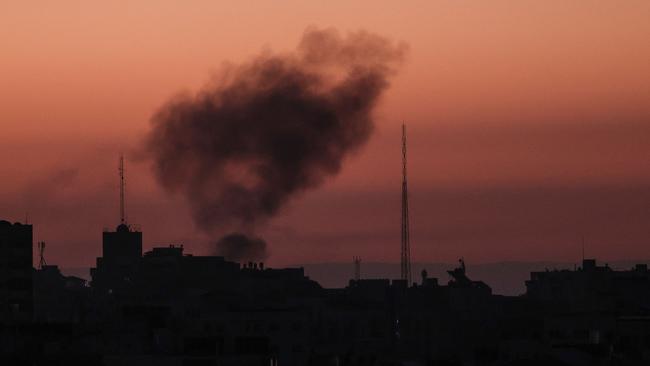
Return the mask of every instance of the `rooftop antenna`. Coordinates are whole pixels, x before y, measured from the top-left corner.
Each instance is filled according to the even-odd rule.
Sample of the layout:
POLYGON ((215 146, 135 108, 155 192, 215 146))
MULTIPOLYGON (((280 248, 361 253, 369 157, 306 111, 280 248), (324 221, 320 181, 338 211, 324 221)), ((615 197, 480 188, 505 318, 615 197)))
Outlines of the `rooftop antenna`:
POLYGON ((408 199, 407 178, 407 151, 406 128, 404 122, 402 125, 402 204, 401 231, 401 279, 406 281, 408 286, 411 282, 411 272, 410 249, 410 240, 408 199))
POLYGON ((41 241, 37 243, 39 254, 39 269, 43 269, 44 266, 46 266, 46 263, 44 255, 45 247, 45 242, 41 241))
POLYGON ((582 260, 584 263, 585 257, 585 239, 583 234, 582 239, 582 260))
POLYGON ((361 277, 361 259, 362 258, 354 256, 356 257, 353 257, 354 265, 354 277, 355 281, 359 281, 361 277))
POLYGON ((124 157, 122 153, 120 156, 119 163, 120 185, 120 224, 126 225, 125 202, 125 176, 124 161, 124 157))

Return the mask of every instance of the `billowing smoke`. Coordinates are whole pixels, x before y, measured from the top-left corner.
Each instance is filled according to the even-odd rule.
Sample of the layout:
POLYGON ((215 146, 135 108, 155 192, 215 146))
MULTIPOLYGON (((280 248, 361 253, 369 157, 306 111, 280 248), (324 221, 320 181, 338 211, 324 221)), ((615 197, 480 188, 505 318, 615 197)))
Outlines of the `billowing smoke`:
POLYGON ((217 253, 231 260, 239 262, 254 261, 264 260, 267 256, 267 252, 266 243, 263 239, 255 237, 250 237, 241 233, 232 233, 223 237, 215 243, 216 245, 217 253))
MULTIPOLYGON (((382 93, 388 86, 388 80, 402 59, 406 46, 395 44, 379 36, 365 32, 352 33, 344 37, 334 30, 308 29, 294 52, 289 54, 264 53, 244 64, 227 66, 197 94, 179 96, 166 103, 152 118, 152 129, 147 140, 147 148, 153 159, 156 176, 166 190, 183 194, 189 202, 196 225, 210 235, 222 234, 228 230, 250 234, 286 205, 288 201, 303 191, 320 186, 325 179, 339 173, 345 157, 359 149, 369 138, 373 129, 372 111, 382 93)), ((219 240, 218 248, 227 244, 229 253, 244 253, 251 257, 260 257, 266 252, 263 244, 250 240, 219 240), (231 250, 233 245, 248 246, 240 251, 231 250)))

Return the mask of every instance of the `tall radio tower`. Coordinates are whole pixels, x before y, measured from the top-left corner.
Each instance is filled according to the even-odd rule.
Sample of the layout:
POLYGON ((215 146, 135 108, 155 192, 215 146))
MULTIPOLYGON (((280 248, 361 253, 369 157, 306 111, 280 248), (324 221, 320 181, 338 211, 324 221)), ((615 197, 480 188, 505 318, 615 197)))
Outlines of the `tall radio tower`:
POLYGON ((406 281, 409 287, 411 283, 411 272, 410 249, 409 215, 408 202, 407 170, 407 151, 406 128, 404 123, 402 126, 402 179, 403 177, 402 186, 402 206, 401 229, 401 279, 406 281))
POLYGON ((124 156, 120 155, 119 163, 120 185, 120 224, 126 224, 125 203, 125 177, 124 160, 124 156))

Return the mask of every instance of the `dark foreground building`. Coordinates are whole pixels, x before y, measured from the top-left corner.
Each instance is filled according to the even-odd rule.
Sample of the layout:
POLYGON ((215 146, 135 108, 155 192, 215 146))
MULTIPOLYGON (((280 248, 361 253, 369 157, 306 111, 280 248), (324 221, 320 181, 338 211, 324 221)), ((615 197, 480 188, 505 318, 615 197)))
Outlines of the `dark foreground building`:
POLYGON ((18 223, 12 224, 7 221, 0 220, 0 319, 3 323, 12 322, 24 322, 31 321, 33 315, 32 282, 32 226, 18 223))

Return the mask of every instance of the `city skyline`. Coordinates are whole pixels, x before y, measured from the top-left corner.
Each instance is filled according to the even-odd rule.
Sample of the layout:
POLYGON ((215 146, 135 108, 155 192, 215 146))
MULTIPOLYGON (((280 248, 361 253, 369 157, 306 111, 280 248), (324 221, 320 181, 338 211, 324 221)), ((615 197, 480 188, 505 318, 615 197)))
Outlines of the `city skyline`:
POLYGON ((144 0, 106 3, 71 1, 33 3, 10 0, 0 3, 0 313, 0 365, 197 366, 387 366, 650 365, 650 47, 650 1, 514 1, 465 2, 447 0, 315 2, 302 1, 144 0))

